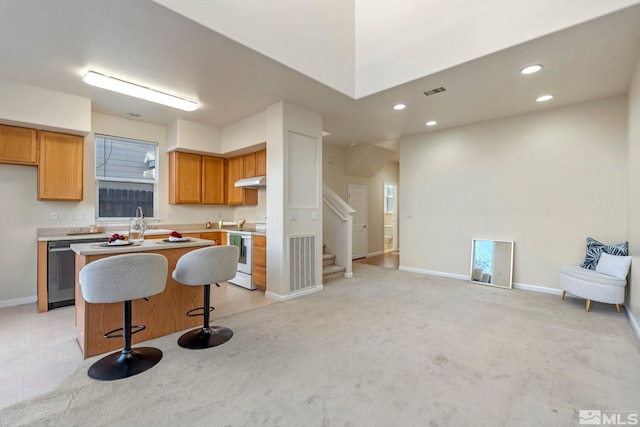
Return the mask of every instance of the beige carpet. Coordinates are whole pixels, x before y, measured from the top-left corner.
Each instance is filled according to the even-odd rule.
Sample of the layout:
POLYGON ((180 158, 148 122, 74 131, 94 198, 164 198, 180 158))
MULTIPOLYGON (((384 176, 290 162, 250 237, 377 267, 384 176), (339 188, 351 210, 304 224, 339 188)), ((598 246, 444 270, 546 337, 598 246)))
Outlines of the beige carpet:
POLYGON ((613 306, 594 303, 590 313, 585 313, 583 301, 524 291, 493 288, 450 279, 415 274, 354 263, 354 279, 330 282, 323 292, 224 318, 215 322, 234 329, 234 339, 217 348, 192 352, 176 346, 177 334, 147 342, 163 350, 165 358, 154 368, 136 377, 114 382, 95 382, 86 376, 87 367, 97 358, 88 359, 53 391, 0 410, 0 425, 77 426, 126 425, 155 426, 180 425, 209 426, 559 426, 578 425, 578 410, 585 409, 640 411, 640 347, 624 313, 617 314, 613 306))

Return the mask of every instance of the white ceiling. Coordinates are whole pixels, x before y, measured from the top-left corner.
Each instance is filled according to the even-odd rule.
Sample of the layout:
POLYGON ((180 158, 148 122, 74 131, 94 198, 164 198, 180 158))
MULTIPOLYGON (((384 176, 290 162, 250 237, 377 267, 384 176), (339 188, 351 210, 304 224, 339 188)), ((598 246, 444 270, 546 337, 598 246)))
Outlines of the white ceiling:
POLYGON ((284 100, 323 114, 324 130, 331 133, 324 141, 338 147, 372 143, 394 149, 400 137, 626 93, 640 47, 640 5, 635 6, 414 80, 357 100, 325 85, 169 10, 149 0, 114 1, 92 0, 21 1, 0 1, 0 78, 90 98, 94 111, 125 117, 128 112, 140 114, 139 120, 161 124, 169 123, 177 118, 221 128, 261 111, 271 105, 284 100), (182 112, 88 86, 81 81, 87 70, 93 70, 168 92, 199 100, 203 106, 195 112, 182 112), (542 73, 523 77, 518 70, 531 63, 545 64, 542 73), (557 96, 547 104, 534 103, 535 97, 549 91, 557 96), (439 86, 445 86, 448 91, 427 98, 421 92, 439 86), (402 112, 390 109, 395 102, 405 102, 409 107, 402 112), (428 129, 423 125, 427 119, 436 119, 439 125, 428 129))

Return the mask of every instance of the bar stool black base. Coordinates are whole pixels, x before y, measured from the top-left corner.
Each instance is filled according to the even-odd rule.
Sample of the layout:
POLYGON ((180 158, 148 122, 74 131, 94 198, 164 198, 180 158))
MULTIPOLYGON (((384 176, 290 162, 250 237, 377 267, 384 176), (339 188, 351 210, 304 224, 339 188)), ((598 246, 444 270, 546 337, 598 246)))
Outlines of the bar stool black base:
POLYGON ((218 346, 230 340, 233 335, 233 331, 227 327, 219 326, 212 326, 212 327, 196 329, 188 332, 184 334, 179 338, 178 343, 180 347, 191 349, 203 349, 218 346))
POLYGON ((162 358, 162 351, 158 349, 149 347, 139 347, 132 349, 130 353, 124 352, 116 352, 104 357, 95 363, 89 368, 88 373, 89 377, 99 380, 105 380, 105 381, 122 379, 139 374, 155 366, 162 358))

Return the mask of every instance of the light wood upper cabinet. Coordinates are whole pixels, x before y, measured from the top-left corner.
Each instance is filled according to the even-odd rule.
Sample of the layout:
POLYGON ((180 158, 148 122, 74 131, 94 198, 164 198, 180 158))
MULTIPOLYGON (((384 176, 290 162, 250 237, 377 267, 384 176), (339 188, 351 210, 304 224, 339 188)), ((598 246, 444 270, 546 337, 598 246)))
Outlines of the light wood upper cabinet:
POLYGON ((202 156, 202 181, 203 185, 202 200, 202 204, 225 204, 225 160, 221 158, 206 156, 202 156))
POLYGON ((181 152, 170 152, 169 159, 169 204, 200 204, 202 200, 202 178, 201 155, 181 152))
POLYGON ((169 204, 225 204, 225 160, 220 158, 176 151, 169 154, 169 204))
POLYGON ((39 149, 38 174, 38 200, 54 200, 79 201, 83 199, 83 160, 84 138, 80 136, 41 131, 38 131, 39 149))
POLYGON ((0 125, 0 163, 36 166, 38 163, 38 153, 37 130, 12 126, 0 125))
POLYGON ((262 150, 255 153, 256 155, 256 176, 266 176, 267 172, 266 167, 266 161, 267 159, 266 150, 262 150))
POLYGON ((244 172, 245 172, 244 165, 244 156, 239 156, 228 159, 228 170, 228 205, 258 205, 258 189, 252 189, 239 187, 235 187, 234 185, 236 181, 245 177, 244 172))
POLYGON ((234 187, 234 183, 238 180, 244 177, 244 168, 243 155, 228 159, 228 205, 242 205, 244 200, 243 198, 244 194, 242 188, 234 187))
POLYGON ((256 174, 256 153, 250 153, 243 156, 244 170, 244 177, 246 178, 258 176, 256 174))

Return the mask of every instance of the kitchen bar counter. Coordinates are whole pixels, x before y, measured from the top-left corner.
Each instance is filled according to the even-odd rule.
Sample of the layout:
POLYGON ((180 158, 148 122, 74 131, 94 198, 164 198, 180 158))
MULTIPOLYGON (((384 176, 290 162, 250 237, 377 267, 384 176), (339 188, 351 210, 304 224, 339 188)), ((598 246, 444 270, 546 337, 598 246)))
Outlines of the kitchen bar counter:
MULTIPOLYGON (((174 226, 164 225, 149 229, 145 232, 145 236, 151 239, 168 237, 169 233, 174 230, 183 234, 198 233, 223 232, 235 232, 239 231, 248 232, 258 235, 266 235, 266 230, 259 230, 250 225, 239 228, 235 226, 225 226, 221 229, 216 225, 211 228, 207 228, 202 225, 190 224, 175 224, 174 226)), ((122 227, 112 227, 100 233, 80 233, 78 228, 39 228, 37 231, 37 241, 42 242, 65 240, 82 240, 92 238, 107 238, 116 233, 127 236, 129 232, 122 227), (79 234, 66 234, 70 232, 79 234)))
POLYGON ((165 290, 159 294, 149 297, 148 301, 141 299, 132 301, 132 325, 145 325, 146 329, 132 336, 132 340, 134 344, 183 330, 201 326, 202 319, 198 317, 187 317, 185 312, 202 305, 202 287, 181 285, 171 277, 178 259, 189 251, 213 245, 211 240, 192 238, 190 242, 170 243, 153 240, 145 240, 141 245, 102 247, 95 243, 72 244, 71 248, 76 254, 76 276, 75 299, 77 340, 85 358, 122 348, 122 339, 104 339, 104 333, 122 327, 122 303, 98 304, 88 303, 83 299, 78 279, 80 270, 87 264, 102 258, 129 253, 157 253, 165 256, 168 261, 168 276, 165 290))
POLYGON ((212 245, 212 241, 203 239, 194 238, 190 238, 190 240, 182 242, 165 242, 164 239, 149 239, 145 240, 141 243, 137 243, 130 245, 101 246, 101 243, 89 243, 71 244, 70 249, 78 255, 84 256, 89 255, 107 255, 156 251, 166 249, 174 249, 177 247, 186 248, 184 247, 195 248, 212 245))

